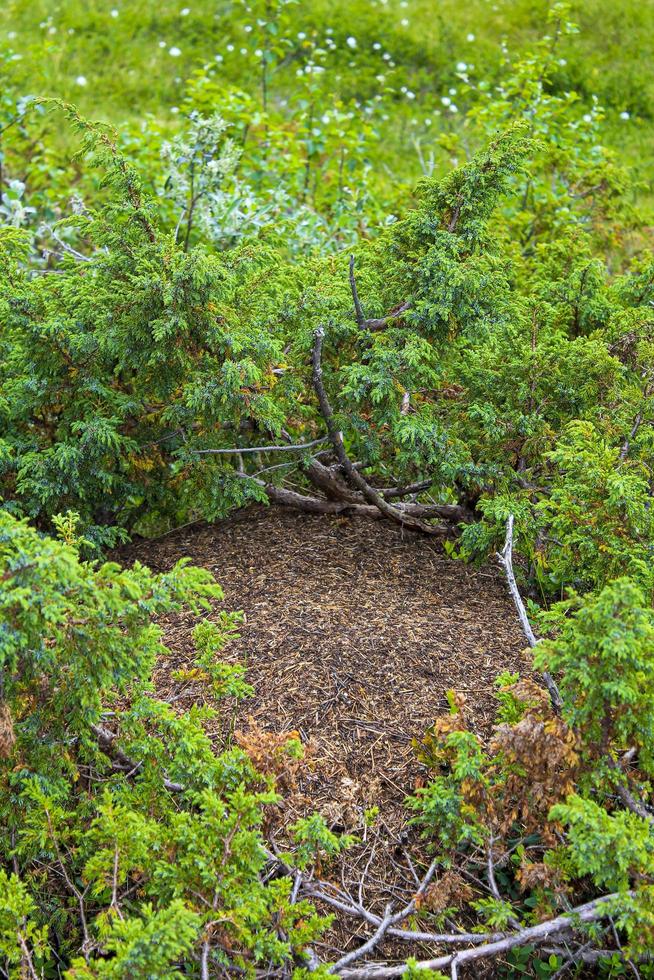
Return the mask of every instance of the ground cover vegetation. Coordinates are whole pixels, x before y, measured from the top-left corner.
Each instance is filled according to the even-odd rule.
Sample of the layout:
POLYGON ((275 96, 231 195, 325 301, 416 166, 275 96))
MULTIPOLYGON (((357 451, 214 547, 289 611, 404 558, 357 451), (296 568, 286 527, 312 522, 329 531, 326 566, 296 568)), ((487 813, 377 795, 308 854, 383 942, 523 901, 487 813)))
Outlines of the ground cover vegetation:
MULTIPOLYGON (((654 259, 650 248, 647 123, 652 105, 647 4, 471 4, 467 10, 424 2, 297 5, 283 0, 182 8, 144 3, 59 5, 10 3, 0 48, 5 82, 0 101, 0 497, 0 969, 6 977, 340 976, 348 978, 453 976, 487 968, 505 976, 651 976, 654 945, 654 660, 653 570, 654 259), (426 854, 409 904, 375 912, 329 878, 330 863, 353 843, 316 815, 297 822, 280 851, 269 841, 268 814, 302 760, 297 736, 212 742, 208 708, 181 712, 156 697, 151 678, 156 659, 167 655, 155 619, 187 605, 199 613, 221 594, 208 572, 182 564, 164 576, 106 561, 107 550, 134 535, 149 536, 200 517, 213 521, 252 501, 393 521, 409 533, 437 537, 454 561, 500 556, 534 659, 534 677, 499 677, 497 724, 489 741, 471 730, 459 695, 415 747, 430 776, 406 805, 426 854), (366 940, 333 963, 320 960, 330 910, 367 927, 366 940), (382 963, 378 953, 389 939, 408 951, 382 963), (596 22, 600 13, 613 40, 606 46, 596 22)), ((247 695, 245 672, 220 660, 239 618, 225 613, 197 626, 195 674, 220 701, 247 695)))

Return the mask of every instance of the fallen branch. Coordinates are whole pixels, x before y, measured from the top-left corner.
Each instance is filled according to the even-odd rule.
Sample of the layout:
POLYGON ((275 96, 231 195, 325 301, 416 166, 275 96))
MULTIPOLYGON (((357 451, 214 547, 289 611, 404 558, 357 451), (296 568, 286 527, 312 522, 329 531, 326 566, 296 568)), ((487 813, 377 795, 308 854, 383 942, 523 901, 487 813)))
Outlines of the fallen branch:
MULTIPOLYGON (((360 491, 352 490, 342 478, 342 468, 338 466, 325 466, 314 457, 304 469, 311 482, 331 499, 345 501, 355 504, 364 504, 366 499, 360 491)), ((472 522, 473 513, 467 508, 457 504, 437 504, 431 505, 414 503, 408 504, 401 502, 395 505, 397 509, 418 517, 438 517, 455 522, 472 522)), ((405 487, 382 489, 371 488, 385 499, 411 495, 427 488, 431 485, 431 481, 424 481, 405 487)))
MULTIPOLYGON (((328 499, 315 497, 272 484, 244 472, 235 474, 252 481, 261 487, 272 502, 305 512, 330 515, 344 515, 365 517, 371 519, 380 519, 384 516, 379 508, 375 505, 355 502, 348 499, 328 499)), ((425 505, 413 503, 402 503, 395 506, 400 515, 406 515, 408 519, 419 518, 443 518, 449 521, 456 521, 460 519, 455 505, 425 505)), ((446 535, 449 529, 440 525, 429 525, 429 533, 433 535, 446 535)))
MULTIPOLYGON (((611 915, 611 903, 620 897, 617 892, 599 898, 573 909, 569 912, 550 920, 511 933, 498 940, 480 945, 476 947, 447 954, 428 960, 420 961, 416 964, 417 968, 435 970, 451 967, 455 976, 457 968, 476 961, 498 957, 519 946, 537 946, 553 938, 578 929, 580 925, 599 921, 611 915)), ((386 980, 403 975, 410 968, 405 964, 389 965, 372 963, 350 969, 346 968, 340 972, 341 980, 386 980)))
POLYGON ((383 939, 389 930, 399 922, 404 920, 416 910, 420 899, 428 887, 436 870, 438 861, 434 860, 430 866, 423 878, 416 893, 408 904, 394 915, 389 904, 383 920, 381 920, 374 934, 365 944, 345 955, 329 968, 329 973, 341 974, 342 969, 374 949, 383 939))

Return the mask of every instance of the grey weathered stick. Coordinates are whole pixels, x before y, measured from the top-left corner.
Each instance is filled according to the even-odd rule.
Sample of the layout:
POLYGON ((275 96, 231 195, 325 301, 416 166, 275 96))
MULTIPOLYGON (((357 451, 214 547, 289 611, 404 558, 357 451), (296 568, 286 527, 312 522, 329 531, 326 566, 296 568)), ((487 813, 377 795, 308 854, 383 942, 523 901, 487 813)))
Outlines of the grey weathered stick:
MULTIPOLYGON (((497 553, 497 557, 504 569, 508 586, 525 636, 530 647, 534 649, 539 641, 533 631, 527 615, 525 606, 516 583, 512 561, 513 543, 514 515, 510 514, 507 520, 505 542, 503 550, 497 553)), ((562 700, 555 681, 548 672, 542 672, 543 681, 549 692, 553 708, 559 713, 562 707, 562 700)))
MULTIPOLYGON (((599 898, 573 909, 568 913, 527 928, 509 934, 499 940, 416 963, 417 968, 436 970, 454 966, 460 967, 466 964, 503 955, 518 946, 539 945, 554 937, 573 931, 583 924, 599 921, 611 915, 611 903, 622 896, 617 892, 599 898)), ((406 964, 389 965, 372 963, 358 967, 343 969, 340 974, 342 980, 390 980, 407 972, 408 968, 406 964)), ((628 897, 633 896, 634 892, 627 892, 628 897)))
POLYGON ((304 451, 302 450, 309 449, 328 441, 329 436, 323 436, 318 439, 306 443, 273 445, 265 445, 253 447, 233 447, 213 449, 205 449, 193 450, 194 454, 238 455, 243 454, 267 452, 304 451))

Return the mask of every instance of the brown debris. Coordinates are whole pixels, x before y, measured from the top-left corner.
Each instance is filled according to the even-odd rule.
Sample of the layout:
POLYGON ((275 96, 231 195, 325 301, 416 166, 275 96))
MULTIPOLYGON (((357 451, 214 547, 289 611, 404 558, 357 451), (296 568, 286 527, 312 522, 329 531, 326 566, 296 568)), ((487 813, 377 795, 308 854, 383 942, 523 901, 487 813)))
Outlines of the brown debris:
MULTIPOLYGON (((238 705, 224 702, 214 732, 218 749, 232 731, 262 769, 275 772, 285 740, 298 734, 308 751, 305 765, 284 775, 286 794, 266 825, 278 837, 298 817, 318 810, 335 830, 355 833, 361 841, 331 873, 355 890, 368 907, 382 913, 388 901, 407 903, 415 892, 415 874, 430 862, 414 828, 408 827, 403 800, 428 776, 412 745, 447 708, 446 690, 455 688, 468 728, 488 738, 496 710, 492 686, 499 671, 528 671, 530 658, 501 570, 493 564, 478 570, 445 556, 437 541, 382 521, 302 513, 275 506, 255 506, 215 525, 198 524, 123 549, 117 557, 125 563, 138 559, 156 571, 166 571, 182 556, 212 570, 225 591, 223 608, 246 613, 240 639, 228 644, 224 659, 245 664, 255 695, 238 705)), ((194 614, 183 613, 164 620, 164 639, 172 653, 156 668, 157 693, 180 709, 209 699, 203 684, 183 680, 193 662, 194 614)), ((336 958, 366 939, 366 924, 339 917, 317 950, 323 959, 336 958)), ((389 941, 383 944, 384 955, 402 959, 422 951, 389 941)), ((454 879, 440 876, 430 901, 454 883, 454 879)))
MULTIPOLYGON (((297 731, 303 743, 311 743, 319 765, 308 773, 304 788, 314 809, 339 804, 343 777, 357 788, 360 810, 382 803, 396 806, 412 791, 420 771, 411 745, 447 707, 445 692, 451 687, 467 695, 472 729, 488 734, 495 706, 491 693, 497 672, 525 668, 524 642, 500 571, 491 566, 479 570, 445 557, 436 542, 383 522, 305 514, 274 507, 254 507, 214 526, 201 524, 124 548, 120 556, 125 563, 136 559, 161 572, 183 556, 212 570, 225 591, 224 607, 246 612, 240 638, 226 649, 225 659, 243 662, 256 694, 236 708, 236 728, 247 730, 249 717, 262 729, 278 733, 297 731)), ((158 668, 156 678, 159 694, 184 708, 203 696, 201 687, 176 682, 172 676, 192 663, 194 615, 185 613, 164 621, 164 638, 172 653, 158 668)))

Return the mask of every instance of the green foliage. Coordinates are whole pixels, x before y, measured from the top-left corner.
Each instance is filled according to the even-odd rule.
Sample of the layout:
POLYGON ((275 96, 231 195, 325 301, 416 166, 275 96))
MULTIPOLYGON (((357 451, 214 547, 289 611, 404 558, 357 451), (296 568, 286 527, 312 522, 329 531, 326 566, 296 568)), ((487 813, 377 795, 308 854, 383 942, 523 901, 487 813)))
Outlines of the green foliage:
POLYGON ((627 748, 633 745, 638 749, 640 764, 649 775, 654 773, 651 751, 654 728, 654 666, 651 655, 654 633, 652 610, 642 591, 631 579, 617 578, 597 593, 583 599, 576 595, 556 605, 546 619, 559 627, 555 640, 540 641, 534 661, 539 668, 550 670, 561 676, 561 691, 568 719, 593 754, 605 755, 614 747, 627 748))
MULTIPOLYGON (((0 774, 0 852, 16 873, 0 879, 2 955, 9 964, 42 964, 49 970, 56 957, 70 960, 69 977, 182 976, 196 969, 201 955, 211 964, 233 965, 249 974, 258 961, 282 963, 320 932, 320 922, 306 903, 290 905, 288 881, 264 883, 260 874, 265 861, 261 830, 264 807, 278 799, 270 783, 254 771, 246 755, 233 749, 215 753, 205 727, 217 711, 195 708, 183 715, 152 696, 151 674, 155 658, 167 654, 152 618, 185 606, 198 613, 222 594, 207 572, 182 564, 157 577, 138 564, 126 571, 111 563, 82 563, 71 543, 41 537, 25 523, 0 512, 0 573, 2 604, 0 774), (118 708, 119 733, 106 735, 105 724, 115 727, 118 708), (282 924, 285 940, 278 937, 277 922, 282 924)), ((215 695, 241 696, 249 691, 239 674, 216 662, 238 619, 227 614, 196 629, 198 671, 211 681, 215 695)), ((75 529, 71 514, 60 526, 75 529)))
MULTIPOLYGON (((282 0, 184 7, 131 0, 116 6, 10 3, 11 35, 0 44, 0 358, 0 950, 8 976, 159 977, 308 970, 305 952, 324 926, 307 903, 293 901, 291 878, 263 877, 265 809, 277 800, 275 776, 303 751, 295 739, 258 746, 275 764, 258 773, 255 743, 232 747, 234 717, 216 708, 226 740, 214 750, 206 729, 216 710, 178 711, 153 697, 153 664, 167 653, 155 620, 185 605, 200 615, 222 593, 207 573, 181 564, 162 576, 98 559, 113 544, 269 498, 271 482, 309 490, 311 450, 326 430, 309 372, 314 331, 324 328, 323 376, 347 452, 379 487, 418 484, 417 503, 460 505, 469 517, 449 555, 482 561, 501 545, 508 515, 515 516, 515 570, 546 638, 536 645, 535 666, 556 676, 564 706, 556 715, 538 685, 509 674, 498 679, 496 728, 488 741, 470 730, 458 695, 416 746, 429 777, 408 802, 409 815, 446 870, 416 914, 511 932, 611 889, 616 933, 589 936, 612 944, 596 969, 620 976, 619 934, 635 957, 652 949, 653 879, 651 811, 654 737, 652 460, 654 451, 654 266, 647 167, 652 148, 637 118, 651 115, 649 10, 629 0, 613 4, 439 4, 416 1, 304 5, 282 0), (474 895, 464 872, 488 887, 474 895), (121 124, 89 122, 88 112, 121 124)), ((201 684, 217 700, 250 696, 243 669, 220 660, 241 619, 224 611, 195 626, 195 658, 176 677, 201 684)), ((288 865, 308 872, 339 858, 352 843, 315 814, 295 823, 288 865)), ((511 951, 509 969, 544 977, 568 968, 562 957, 525 947, 511 951)), ((406 976, 439 976, 409 963, 406 976)))

